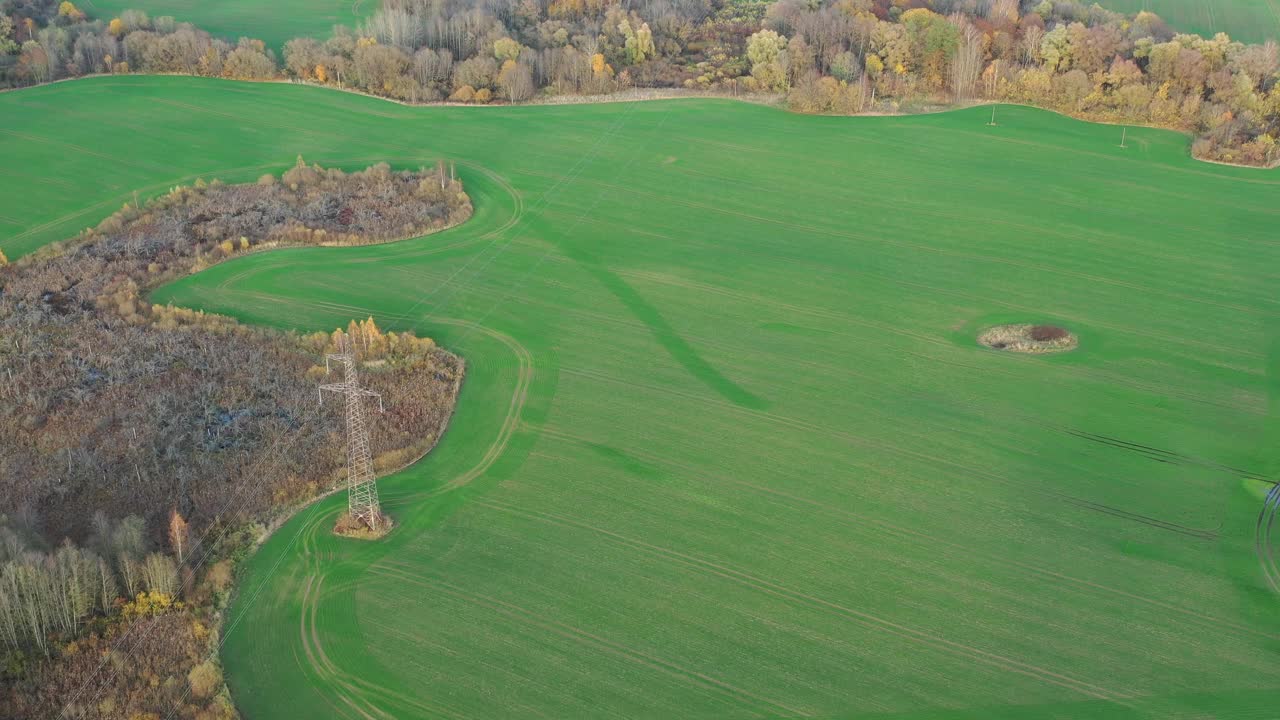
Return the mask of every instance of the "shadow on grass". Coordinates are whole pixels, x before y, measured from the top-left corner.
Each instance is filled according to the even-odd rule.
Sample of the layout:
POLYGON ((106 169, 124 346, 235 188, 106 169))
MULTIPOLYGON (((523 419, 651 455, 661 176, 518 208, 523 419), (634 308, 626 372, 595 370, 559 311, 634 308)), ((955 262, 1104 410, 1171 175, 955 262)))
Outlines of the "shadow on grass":
POLYGON ((766 401, 726 377, 707 361, 674 330, 657 309, 628 284, 601 264, 586 251, 563 244, 559 244, 564 254, 599 282, 611 293, 637 318, 647 326, 661 346, 687 371, 710 389, 725 399, 741 407, 756 410, 764 410, 769 406, 766 401))

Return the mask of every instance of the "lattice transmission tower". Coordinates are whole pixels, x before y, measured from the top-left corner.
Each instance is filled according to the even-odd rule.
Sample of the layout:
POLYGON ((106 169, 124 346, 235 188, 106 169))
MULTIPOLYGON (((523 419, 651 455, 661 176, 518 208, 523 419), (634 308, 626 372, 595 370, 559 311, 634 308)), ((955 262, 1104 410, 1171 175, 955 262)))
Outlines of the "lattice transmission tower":
POLYGON ((364 412, 364 399, 368 397, 378 397, 379 411, 383 411, 381 394, 359 387, 358 383, 355 357, 350 336, 344 333, 339 340, 339 352, 326 355, 326 371, 331 371, 330 362, 342 364, 345 377, 341 383, 324 384, 319 387, 319 395, 322 403, 325 390, 345 395, 348 471, 349 511, 352 517, 363 522, 371 529, 377 531, 383 519, 381 514, 371 456, 368 428, 364 412))

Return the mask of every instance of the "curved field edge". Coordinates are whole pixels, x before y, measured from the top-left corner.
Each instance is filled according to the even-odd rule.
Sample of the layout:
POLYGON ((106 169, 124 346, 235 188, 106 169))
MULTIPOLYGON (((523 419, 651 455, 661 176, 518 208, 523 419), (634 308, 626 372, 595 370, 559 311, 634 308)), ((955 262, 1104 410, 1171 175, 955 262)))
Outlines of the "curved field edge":
MULTIPOLYGON (((147 172, 153 153, 171 161, 172 147, 199 148, 198 134, 169 130, 151 141, 166 141, 163 151, 142 150, 134 160, 120 159, 116 180, 105 187, 84 182, 91 174, 58 171, 75 165, 74 160, 112 161, 116 158, 76 142, 78 124, 96 122, 132 141, 141 140, 127 110, 123 119, 99 118, 83 109, 83 103, 117 91, 141 93, 154 116, 148 126, 160 129, 162 118, 171 117, 171 128, 199 124, 201 131, 226 132, 219 125, 249 116, 222 109, 198 106, 165 99, 166 87, 183 90, 226 94, 259 99, 265 116, 296 103, 298 110, 332 108, 359 116, 403 121, 443 112, 464 117, 542 112, 557 116, 580 105, 530 105, 497 107, 409 106, 376 97, 315 86, 274 82, 263 83, 179 76, 100 76, 74 79, 0 93, 0 109, 5 109, 6 127, 0 127, 0 147, 18 149, 8 173, 0 179, 0 190, 23 193, 31 200, 21 213, 0 213, 0 246, 12 260, 96 223, 124 203, 200 179, 220 178, 227 182, 250 181, 263 172, 279 172, 289 166, 290 152, 260 153, 255 157, 272 156, 272 161, 233 165, 210 156, 164 173, 147 172), (30 175, 24 168, 40 166, 38 158, 59 174, 51 178, 30 175), (68 194, 90 201, 68 212, 63 200, 68 194), (127 177, 140 170, 135 182, 127 177), (47 122, 54 113, 59 122, 47 122)), ((1272 178, 1276 169, 1230 166, 1192 158, 1188 134, 1161 128, 1130 127, 1130 149, 1120 150, 1118 139, 1099 137, 1098 152, 1165 164, 1172 168, 1193 168, 1226 177, 1272 178)), ((817 123, 848 123, 853 130, 863 123, 930 124, 930 118, 958 115, 983 116, 990 104, 917 115, 885 116, 803 116, 778 108, 743 102, 756 111, 783 113, 817 123)), ((332 152, 308 155, 308 161, 343 167, 376 157, 376 153, 353 155, 336 149, 332 152)), ((690 98, 650 100, 621 100, 584 106, 590 108, 635 102, 704 104, 741 102, 731 99, 690 98)), ((977 130, 1011 141, 1026 141, 1003 111, 1001 127, 977 130)), ((439 147, 436 154, 421 154, 422 148, 404 148, 426 161, 460 156, 454 149, 439 147)), ((1088 127, 1115 127, 1060 115, 1064 119, 1088 127)), ((1055 111, 1018 105, 1000 106, 1058 115, 1055 111)), ((296 126, 301 135, 318 135, 322 130, 296 126)), ((260 125, 274 124, 264 117, 260 125)))
POLYGON ((315 704, 317 697, 277 693, 270 680, 275 667, 263 664, 262 645, 274 645, 276 636, 292 633, 305 652, 298 662, 303 673, 330 705, 305 708, 322 716, 348 715, 342 708, 355 708, 359 716, 384 715, 364 697, 367 692, 384 704, 395 691, 379 686, 379 662, 367 654, 358 642, 358 624, 350 607, 321 605, 328 590, 358 581, 370 565, 397 553, 498 480, 497 473, 476 487, 470 485, 498 462, 519 463, 507 453, 534 368, 523 348, 500 334, 480 328, 466 343, 466 353, 482 353, 490 360, 479 367, 471 366, 449 430, 433 452, 406 470, 378 479, 384 509, 398 522, 394 532, 376 543, 339 539, 329 531, 338 514, 345 510, 345 499, 338 493, 305 509, 283 524, 248 560, 224 626, 222 658, 236 705, 245 717, 266 717, 278 709, 281 696, 305 705, 315 704), (450 438, 459 434, 491 436, 493 441, 478 460, 454 449, 459 443, 450 438), (325 643, 341 645, 342 667, 338 667, 325 651, 325 643), (503 391, 510 391, 505 414, 497 418, 488 410, 502 406, 503 391), (326 633, 316 631, 316 613, 322 610, 326 633), (332 633, 334 627, 348 627, 346 632, 332 633))
MULTIPOLYGON (((1191 708, 1257 711, 1278 680, 1269 644, 1280 634, 1251 549, 1257 499, 1201 461, 1206 458, 1263 473, 1275 463, 1266 399, 1275 356, 1265 340, 1277 314, 1268 276, 1275 182, 1257 174, 1191 165, 1165 134, 1130 133, 1135 152, 1115 151, 1111 130, 1012 107, 994 137, 980 112, 872 120, 804 117, 710 101, 472 112, 456 109, 354 117, 345 102, 282 103, 250 118, 237 94, 190 84, 186 112, 214 106, 230 121, 204 137, 247 165, 273 153, 374 152, 399 164, 459 156, 499 170, 534 211, 493 239, 414 258, 415 247, 450 246, 482 228, 466 225, 427 240, 374 248, 283 250, 221 265, 169 289, 183 303, 284 327, 314 327, 367 310, 413 327, 467 356, 470 376, 453 423, 436 453, 397 478, 416 487, 397 496, 427 529, 402 536, 395 554, 350 562, 323 532, 273 547, 278 561, 255 569, 269 580, 226 643, 230 680, 249 717, 545 714, 580 717, 591 706, 644 715, 838 714, 989 708, 1044 717, 1169 716, 1191 708), (1082 352, 1044 362, 993 356, 951 337, 973 323, 1024 321, 1030 312, 1081 328, 1082 352), (454 492, 430 495, 489 456, 517 394, 519 360, 491 335, 430 318, 462 318, 521 341, 538 369, 506 450, 480 478, 454 492), (1179 463, 1156 462, 1105 438, 1180 451, 1179 463)), ((94 151, 125 146, 107 130, 89 134, 94 151)))
MULTIPOLYGON (((327 656, 314 621, 323 587, 339 585, 381 558, 396 552, 497 480, 470 486, 505 458, 525 406, 535 370, 531 353, 510 336, 468 321, 426 315, 422 320, 440 345, 464 356, 475 351, 478 360, 470 363, 448 427, 432 451, 400 470, 377 479, 383 506, 398 524, 389 536, 372 543, 335 537, 329 530, 346 505, 340 489, 290 512, 246 561, 222 627, 223 660, 237 706, 248 717, 258 716, 277 705, 274 694, 261 691, 260 682, 269 668, 258 667, 263 630, 280 626, 281 617, 298 618, 308 673, 316 683, 325 683, 334 705, 322 713, 378 713, 361 694, 376 691, 379 698, 389 692, 372 683, 364 669, 377 666, 370 658, 358 658, 359 677, 340 669, 327 656), (492 437, 492 441, 476 456, 454 450, 459 433, 469 437, 492 437), (277 573, 291 559, 306 569, 301 587, 277 573), (297 607, 281 616, 281 604, 297 603, 297 607)), ((237 257, 159 288, 151 298, 160 303, 182 294, 183 286, 210 274, 226 275, 216 285, 223 289, 261 272, 292 263, 291 253, 345 253, 349 250, 373 251, 349 260, 358 264, 452 252, 495 237, 515 225, 523 210, 522 200, 497 173, 462 159, 458 163, 475 211, 468 221, 424 236, 355 246, 272 248, 237 257)), ((375 314, 386 326, 401 327, 407 318, 336 302, 314 301, 307 308, 340 322, 345 318, 375 314)), ((256 322, 252 316, 230 312, 242 322, 256 322)))

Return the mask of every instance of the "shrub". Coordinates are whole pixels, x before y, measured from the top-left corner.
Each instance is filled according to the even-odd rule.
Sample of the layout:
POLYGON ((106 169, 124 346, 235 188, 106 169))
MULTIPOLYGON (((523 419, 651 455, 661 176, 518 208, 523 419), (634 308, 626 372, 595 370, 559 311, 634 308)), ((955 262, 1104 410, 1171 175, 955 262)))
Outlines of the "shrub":
POLYGON ((222 679, 221 673, 217 666, 208 660, 191 669, 188 675, 188 681, 193 695, 197 698, 203 699, 209 697, 220 687, 222 679))

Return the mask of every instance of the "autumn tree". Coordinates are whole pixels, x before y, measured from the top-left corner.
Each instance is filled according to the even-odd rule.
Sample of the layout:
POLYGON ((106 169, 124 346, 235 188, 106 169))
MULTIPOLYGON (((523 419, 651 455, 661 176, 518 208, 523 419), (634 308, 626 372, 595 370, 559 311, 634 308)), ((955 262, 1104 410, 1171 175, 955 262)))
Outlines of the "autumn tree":
POLYGON ((408 71, 411 61, 409 56, 399 47, 377 44, 367 44, 356 49, 353 56, 352 75, 354 82, 364 88, 378 92, 387 92, 396 78, 402 76, 408 71))
POLYGON ((14 54, 19 48, 17 43, 14 39, 14 25, 11 18, 6 14, 0 12, 0 55, 14 54))
POLYGON ((45 654, 50 653, 52 636, 74 637, 84 622, 94 611, 105 612, 114 600, 113 583, 109 567, 91 550, 77 547, 67 541, 56 550, 48 553, 31 549, 13 529, 3 524, 4 518, 0 516, 0 646, 12 649, 34 648, 45 654))
POLYGON ((494 57, 498 62, 503 63, 510 61, 514 61, 519 58, 521 51, 520 43, 508 37, 504 37, 495 41, 493 47, 493 53, 494 57))
POLYGON ((634 21, 628 18, 623 18, 616 27, 624 39, 624 54, 627 65, 636 65, 642 63, 656 52, 653 40, 653 34, 647 22, 640 22, 639 27, 633 27, 634 21))
MULTIPOLYGON (((185 553, 189 540, 189 524, 176 509, 171 510, 168 525, 168 537, 171 549, 177 555, 179 565, 185 561, 185 553)), ((247 247, 247 239, 243 238, 245 244, 247 247)))
POLYGON ((68 0, 65 0, 59 4, 58 15, 67 18, 72 21, 81 21, 85 19, 85 14, 72 3, 68 0))
POLYGON ((855 53, 847 51, 838 54, 833 58, 830 67, 832 76, 841 81, 848 82, 855 80, 861 75, 861 69, 859 59, 855 53))
POLYGON ((512 60, 506 60, 503 65, 497 79, 497 85, 508 101, 513 103, 526 100, 532 96, 534 88, 532 72, 528 65, 512 60))
POLYGON ((274 60, 267 54, 261 41, 242 39, 240 45, 230 52, 222 62, 222 75, 227 78, 251 80, 258 79, 267 79, 276 75, 276 68, 274 60))
POLYGON ((142 558, 145 552, 144 525, 142 519, 136 516, 128 516, 116 523, 111 523, 103 517, 102 523, 95 522, 96 533, 100 538, 97 542, 98 546, 113 558, 122 583, 126 592, 131 596, 135 594, 141 589, 143 581, 142 558))
POLYGON ((324 63, 327 58, 327 54, 322 44, 313 38, 295 38, 285 43, 283 51, 286 69, 295 76, 304 79, 316 78, 323 82, 325 78, 319 77, 323 71, 317 72, 317 68, 323 68, 324 63))
POLYGON ((747 57, 751 63, 751 74, 763 91, 778 91, 786 89, 788 66, 788 60, 786 51, 787 39, 774 31, 765 29, 752 34, 747 43, 747 57))
POLYGON ((614 76, 614 69, 606 60, 603 53, 596 53, 591 56, 591 72, 595 87, 603 89, 606 83, 612 80, 614 76))
POLYGON ((211 696, 221 684, 222 680, 221 672, 213 662, 205 661, 193 668, 188 674, 188 682, 193 696, 197 698, 206 698, 211 696))
POLYGON ((944 84, 951 59, 955 52, 959 43, 959 30, 945 18, 925 8, 916 8, 902 14, 901 23, 905 29, 910 43, 913 63, 921 70, 925 81, 931 88, 940 89, 944 84))
POLYGON ((450 102, 465 103, 469 103, 474 101, 475 97, 475 90, 469 85, 463 85, 455 90, 448 98, 450 102))
POLYGON ((474 90, 492 87, 496 79, 499 69, 494 57, 474 57, 453 66, 453 88, 459 89, 466 85, 474 90))
POLYGON ((983 68, 983 35, 977 28, 964 19, 957 22, 959 29, 959 40, 951 66, 950 84, 955 97, 959 100, 966 100, 974 95, 978 80, 983 68))
POLYGON ((22 44, 17 69, 20 75, 35 83, 42 83, 53 79, 53 69, 50 56, 46 49, 38 42, 31 39, 22 44))
POLYGON ((176 597, 179 586, 179 578, 177 568, 172 559, 163 553, 149 553, 142 566, 143 578, 143 584, 149 592, 162 594, 171 598, 176 597))

